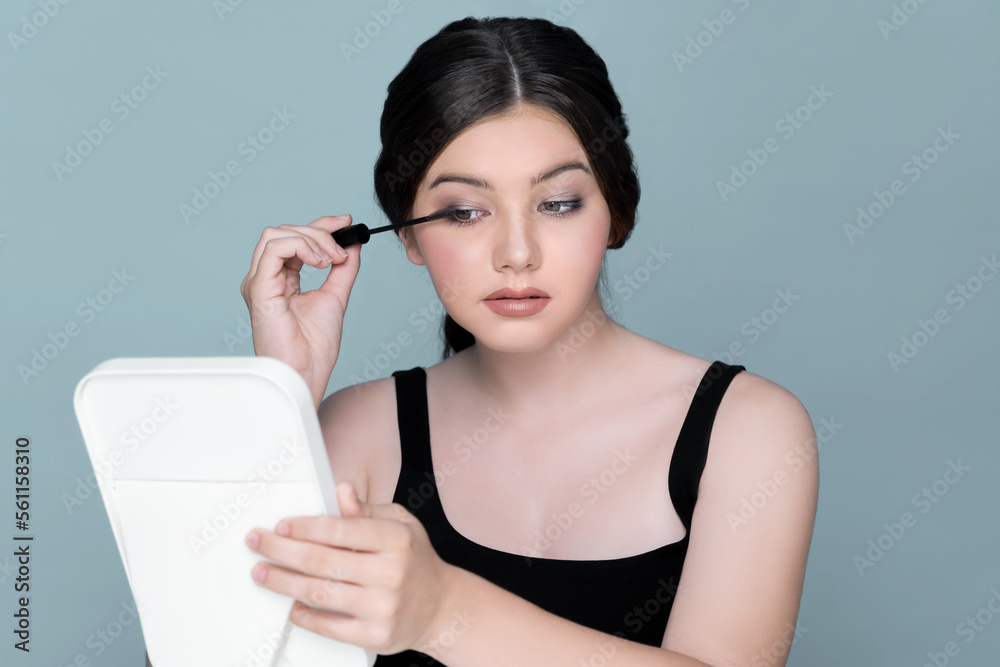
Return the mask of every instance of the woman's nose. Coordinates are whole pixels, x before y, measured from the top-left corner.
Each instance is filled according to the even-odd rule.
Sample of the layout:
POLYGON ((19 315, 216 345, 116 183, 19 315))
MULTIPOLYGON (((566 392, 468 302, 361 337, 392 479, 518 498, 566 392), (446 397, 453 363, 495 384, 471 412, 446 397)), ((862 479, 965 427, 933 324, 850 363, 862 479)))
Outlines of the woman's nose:
POLYGON ((517 271, 537 268, 541 259, 541 250, 539 246, 536 231, 533 227, 533 221, 525 216, 511 213, 506 214, 497 213, 493 224, 494 234, 493 240, 494 248, 494 265, 497 270, 508 268, 517 271))

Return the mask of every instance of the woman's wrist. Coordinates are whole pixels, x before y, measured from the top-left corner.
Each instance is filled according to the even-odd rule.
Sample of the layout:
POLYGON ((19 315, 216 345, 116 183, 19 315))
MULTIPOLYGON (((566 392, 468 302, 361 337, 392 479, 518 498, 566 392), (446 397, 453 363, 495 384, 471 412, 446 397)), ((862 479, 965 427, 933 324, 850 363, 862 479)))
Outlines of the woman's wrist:
POLYGON ((318 411, 326 393, 332 373, 333 368, 331 366, 327 373, 325 368, 319 372, 314 374, 309 372, 299 371, 300 376, 304 379, 309 390, 315 409, 318 411))
POLYGON ((434 601, 429 620, 425 626, 424 630, 413 649, 439 658, 441 651, 454 643, 456 618, 467 617, 469 610, 469 593, 474 590, 472 580, 476 575, 456 566, 443 562, 440 590, 434 601))

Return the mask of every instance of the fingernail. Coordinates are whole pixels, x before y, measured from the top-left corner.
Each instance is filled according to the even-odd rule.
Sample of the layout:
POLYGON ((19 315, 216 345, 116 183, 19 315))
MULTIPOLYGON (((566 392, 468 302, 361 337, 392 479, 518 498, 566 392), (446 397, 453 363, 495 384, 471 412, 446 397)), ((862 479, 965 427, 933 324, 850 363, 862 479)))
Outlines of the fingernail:
POLYGON ((275 527, 275 532, 280 535, 286 536, 290 534, 290 528, 288 524, 284 521, 280 521, 275 527))
POLYGON ((267 574, 266 568, 262 565, 258 565, 253 568, 251 572, 253 579, 259 582, 264 582, 266 578, 267 574))
POLYGON ((335 246, 335 251, 339 256, 344 257, 348 257, 349 255, 347 251, 342 247, 338 245, 335 246))
POLYGON ((351 216, 349 215, 351 214, 341 214, 343 215, 333 216, 334 219, 340 220, 344 220, 351 216))
POLYGON ((258 548, 259 542, 259 535, 254 531, 249 532, 245 538, 245 542, 249 548, 254 549, 258 548))

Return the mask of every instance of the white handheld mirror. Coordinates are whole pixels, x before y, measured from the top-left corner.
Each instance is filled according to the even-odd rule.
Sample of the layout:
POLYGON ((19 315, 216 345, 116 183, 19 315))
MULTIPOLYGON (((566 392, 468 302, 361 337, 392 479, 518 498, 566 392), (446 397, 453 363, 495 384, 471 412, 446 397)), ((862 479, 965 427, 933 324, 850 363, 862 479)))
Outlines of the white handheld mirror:
POLYGON ((100 363, 76 385, 74 407, 137 608, 149 658, 154 667, 287 666, 326 665, 372 667, 375 654, 313 633, 289 623, 292 599, 254 585, 248 572, 261 557, 247 548, 242 539, 253 526, 271 528, 281 518, 298 515, 339 514, 333 476, 311 396, 302 377, 285 363, 266 357, 207 357, 199 358, 117 358, 100 363))

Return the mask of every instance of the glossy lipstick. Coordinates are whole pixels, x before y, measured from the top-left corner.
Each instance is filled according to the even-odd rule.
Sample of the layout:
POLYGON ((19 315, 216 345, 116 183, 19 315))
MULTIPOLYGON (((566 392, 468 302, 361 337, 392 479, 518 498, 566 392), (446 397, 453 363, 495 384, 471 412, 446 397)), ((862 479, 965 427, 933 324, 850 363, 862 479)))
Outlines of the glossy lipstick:
POLYGON ((499 315, 511 317, 524 317, 536 314, 543 310, 550 300, 549 295, 543 291, 533 288, 524 288, 519 290, 505 288, 496 291, 484 298, 484 304, 494 312, 499 315))

